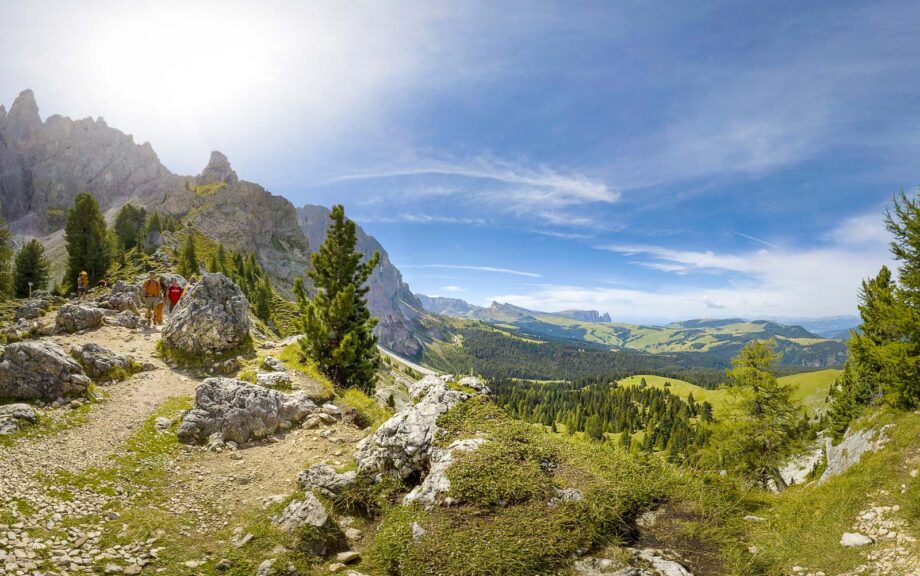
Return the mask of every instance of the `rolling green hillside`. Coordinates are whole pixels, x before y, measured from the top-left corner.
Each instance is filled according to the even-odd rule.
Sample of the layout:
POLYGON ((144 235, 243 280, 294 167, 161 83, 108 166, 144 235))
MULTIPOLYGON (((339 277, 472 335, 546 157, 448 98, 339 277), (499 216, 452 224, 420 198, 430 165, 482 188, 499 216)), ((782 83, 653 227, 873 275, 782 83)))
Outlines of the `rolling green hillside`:
POLYGON ((783 353, 783 365, 815 368, 838 367, 846 360, 846 345, 840 340, 823 338, 798 326, 790 326, 762 320, 748 321, 741 319, 693 320, 660 326, 648 326, 620 323, 577 320, 565 315, 535 311, 497 302, 486 308, 471 307, 462 313, 443 312, 453 317, 446 320, 473 319, 529 339, 550 340, 617 350, 630 350, 652 354, 695 353, 706 354, 726 363, 747 343, 753 340, 772 338, 776 340, 777 350, 783 353))
MULTIPOLYGON (((819 370, 779 377, 779 382, 792 386, 794 390, 793 399, 810 413, 817 411, 823 411, 828 391, 842 371, 837 369, 819 370)), ((664 388, 666 382, 670 383, 669 389, 671 393, 686 399, 692 393, 696 402, 708 401, 712 406, 717 416, 723 408, 728 395, 724 388, 708 389, 682 380, 653 375, 635 375, 619 380, 620 385, 631 386, 638 385, 644 378, 648 386, 659 388, 664 388)))

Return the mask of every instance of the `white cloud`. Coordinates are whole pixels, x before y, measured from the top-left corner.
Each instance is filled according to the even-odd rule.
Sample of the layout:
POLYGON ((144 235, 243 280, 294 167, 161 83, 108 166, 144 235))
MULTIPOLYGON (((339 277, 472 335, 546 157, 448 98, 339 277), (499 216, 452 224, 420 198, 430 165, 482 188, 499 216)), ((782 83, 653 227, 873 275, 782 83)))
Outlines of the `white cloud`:
POLYGON ((764 249, 734 254, 722 254, 711 251, 683 250, 651 245, 607 245, 599 248, 635 258, 634 264, 682 276, 682 282, 664 283, 654 290, 560 285, 544 286, 533 292, 495 295, 492 299, 534 309, 594 308, 611 313, 614 318, 637 320, 669 320, 711 316, 760 318, 782 316, 811 317, 854 314, 861 281, 876 274, 883 264, 893 265, 887 246, 889 237, 883 233, 880 216, 875 212, 846 219, 826 236, 832 243, 825 247, 795 250, 787 248, 764 249), (710 275, 703 287, 694 287, 686 277, 700 273, 710 275), (723 279, 712 288, 713 276, 723 279))
POLYGON ((445 286, 441 287, 441 290, 448 292, 455 293, 467 291, 463 288, 455 285, 447 285, 449 286, 445 286))
POLYGON ((464 270, 506 274, 537 278, 542 276, 536 273, 511 269, 486 266, 460 265, 446 264, 423 264, 411 265, 402 265, 397 267, 402 269, 419 268, 442 269, 447 269, 464 270))

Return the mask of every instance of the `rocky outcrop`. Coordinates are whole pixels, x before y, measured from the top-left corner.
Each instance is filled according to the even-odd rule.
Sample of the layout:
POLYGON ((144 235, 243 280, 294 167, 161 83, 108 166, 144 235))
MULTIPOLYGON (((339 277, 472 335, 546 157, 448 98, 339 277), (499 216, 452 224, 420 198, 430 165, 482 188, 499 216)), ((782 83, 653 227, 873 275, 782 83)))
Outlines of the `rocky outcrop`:
POLYGON ((117 354, 95 343, 86 343, 80 346, 72 346, 70 350, 71 355, 82 365, 87 375, 94 380, 99 381, 126 376, 139 367, 132 359, 117 354))
POLYGON ((168 318, 162 332, 164 345, 187 354, 214 354, 237 349, 243 346, 249 339, 249 304, 243 292, 228 278, 221 273, 204 275, 198 283, 187 290, 178 306, 168 318))
POLYGON ((89 329, 96 328, 102 325, 105 314, 103 310, 89 305, 76 303, 63 305, 58 311, 56 319, 56 326, 61 332, 72 333, 89 329))
POLYGON ((608 323, 612 321, 609 313, 602 314, 595 310, 564 310, 562 311, 553 313, 553 314, 581 322, 598 323, 608 323))
POLYGON ((694 576, 691 572, 680 563, 667 557, 674 555, 673 552, 654 549, 641 549, 627 548, 628 558, 628 563, 614 559, 589 557, 576 561, 573 566, 574 572, 578 576, 694 576))
POLYGON ((119 279, 112 287, 110 293, 105 295, 99 299, 98 306, 102 308, 119 311, 129 311, 137 314, 142 305, 141 296, 141 287, 137 284, 129 284, 119 279))
MULTIPOLYGON (((359 225, 357 229, 357 250, 367 257, 371 257, 376 251, 381 254, 380 263, 368 281, 368 306, 371 313, 380 319, 374 331, 383 347, 405 356, 415 357, 421 352, 423 345, 419 335, 425 332, 419 321, 425 312, 422 304, 403 280, 400 271, 392 264, 385 249, 375 238, 366 234, 359 225)), ((312 250, 317 250, 324 240, 330 224, 328 209, 321 206, 307 205, 297 210, 298 221, 303 232, 306 236, 312 250)))
POLYGON ((224 154, 218 151, 212 151, 209 161, 207 165, 199 176, 198 181, 203 184, 219 183, 230 184, 238 183, 239 179, 235 171, 232 169, 228 159, 224 154))
POLYGON ((214 433, 219 433, 223 441, 232 441, 238 444, 244 444, 264 438, 279 431, 291 428, 317 409, 316 405, 300 392, 288 394, 228 378, 208 378, 197 387, 194 407, 183 418, 177 435, 183 443, 196 444, 206 442, 214 433))
POLYGON ((333 467, 325 464, 315 464, 301 473, 297 479, 302 490, 309 491, 314 490, 327 497, 332 498, 336 497, 355 482, 357 476, 355 471, 353 470, 342 473, 337 473, 333 467))
POLYGON ((450 377, 427 376, 411 386, 409 392, 415 404, 402 410, 382 424, 375 433, 360 442, 355 457, 358 473, 376 477, 391 475, 403 478, 426 471, 429 467, 435 433, 438 429, 437 419, 455 405, 470 398, 472 394, 454 389, 448 385, 450 377))
POLYGON ((820 484, 831 478, 841 474, 854 465, 858 464, 864 454, 876 451, 885 446, 888 441, 887 433, 891 424, 878 428, 869 428, 856 431, 848 430, 840 444, 835 445, 830 437, 825 440, 826 468, 819 480, 820 484))
POLYGON ((84 373, 83 368, 58 345, 48 342, 23 342, 8 345, 3 350, 0 365, 0 399, 43 400, 52 401, 59 398, 79 396, 85 393, 91 381, 84 373))
POLYGON ((22 422, 34 423, 37 419, 37 414, 34 408, 28 404, 20 403, 16 403, 0 406, 0 436, 12 434, 19 431, 22 422))
POLYGON ((411 490, 404 498, 404 504, 418 503, 427 507, 441 503, 448 505, 453 504, 453 500, 445 495, 450 491, 451 484, 447 474, 448 469, 454 460, 455 452, 468 452, 476 450, 485 443, 486 439, 476 438, 455 441, 446 448, 435 447, 431 453, 429 470, 423 482, 411 490))

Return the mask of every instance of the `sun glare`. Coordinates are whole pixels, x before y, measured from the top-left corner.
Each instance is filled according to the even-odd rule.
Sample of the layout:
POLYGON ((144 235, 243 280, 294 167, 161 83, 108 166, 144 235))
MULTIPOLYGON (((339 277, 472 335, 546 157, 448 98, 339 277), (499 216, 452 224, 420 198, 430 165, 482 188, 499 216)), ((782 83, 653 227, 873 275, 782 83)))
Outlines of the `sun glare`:
POLYGON ((277 60, 270 26, 264 17, 223 4, 210 8, 172 4, 172 10, 157 9, 120 15, 117 22, 107 26, 93 46, 89 61, 99 63, 99 80, 109 95, 160 116, 185 117, 191 121, 231 111, 258 91, 266 88, 274 78, 274 64, 277 60))

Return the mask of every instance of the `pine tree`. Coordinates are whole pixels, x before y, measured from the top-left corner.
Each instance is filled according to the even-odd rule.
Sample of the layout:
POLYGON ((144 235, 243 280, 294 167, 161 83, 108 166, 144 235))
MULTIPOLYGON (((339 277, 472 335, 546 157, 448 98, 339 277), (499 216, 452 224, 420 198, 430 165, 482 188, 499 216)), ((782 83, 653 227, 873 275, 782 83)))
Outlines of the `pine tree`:
POLYGON ((19 298, 29 297, 31 290, 42 290, 48 287, 49 271, 49 263, 46 257, 43 245, 38 241, 33 239, 22 248, 16 256, 13 278, 14 294, 19 298))
POLYGON ((368 290, 365 284, 379 261, 379 252, 364 263, 362 253, 356 251, 356 225, 345 217, 343 205, 336 205, 330 215, 332 223, 319 250, 312 255, 313 268, 308 273, 317 290, 316 297, 303 308, 303 329, 305 337, 300 341, 304 355, 316 362, 320 370, 339 387, 355 387, 369 393, 373 391, 380 360, 376 346, 377 342, 372 332, 377 320, 370 315, 365 297, 368 290))
POLYGON ((9 228, 4 220, 0 217, 0 301, 6 300, 12 294, 12 274, 11 263, 13 252, 11 243, 12 235, 9 228))
POLYGON ((588 417, 585 423, 585 434, 588 439, 595 441, 601 441, 605 439, 603 425, 598 414, 593 414, 592 416, 588 417))
POLYGON ((272 298, 273 296, 272 287, 267 275, 263 275, 255 291, 254 304, 255 316, 268 323, 271 319, 272 307, 272 298))
POLYGON ((104 277, 111 262, 111 251, 107 235, 105 219, 94 196, 85 192, 77 195, 72 208, 68 211, 65 228, 65 239, 68 255, 68 265, 66 283, 76 283, 77 276, 84 271, 88 273, 90 285, 104 277))
POLYGON ((197 259, 195 242, 193 233, 189 233, 183 245, 182 251, 180 255, 177 269, 179 274, 186 278, 190 278, 200 272, 200 267, 197 259))
POLYGON ((129 251, 137 246, 142 241, 147 215, 145 208, 138 208, 129 203, 123 206, 116 217, 113 228, 121 247, 125 251, 129 251))
POLYGON ((307 301, 307 295, 305 287, 302 279, 299 275, 294 281, 292 289, 292 293, 293 293, 299 306, 302 308, 306 305, 307 301))

